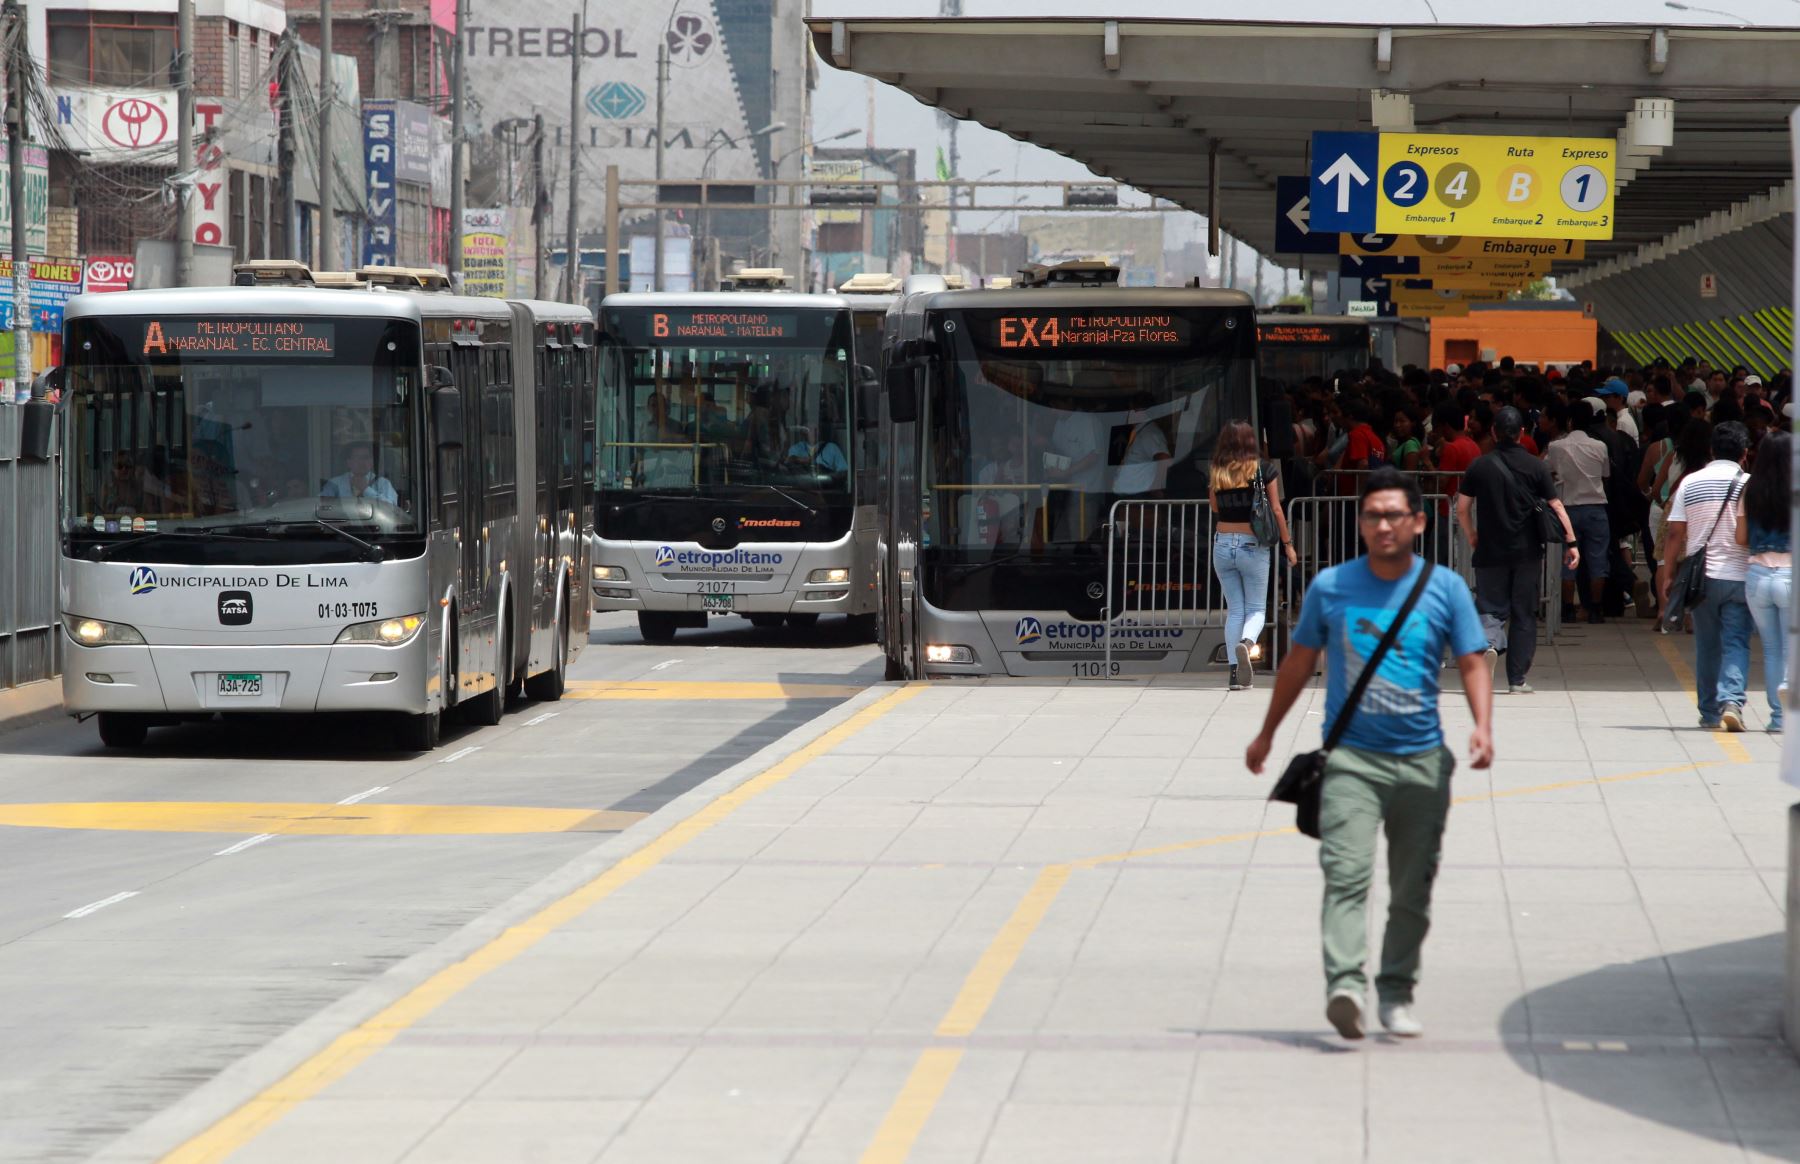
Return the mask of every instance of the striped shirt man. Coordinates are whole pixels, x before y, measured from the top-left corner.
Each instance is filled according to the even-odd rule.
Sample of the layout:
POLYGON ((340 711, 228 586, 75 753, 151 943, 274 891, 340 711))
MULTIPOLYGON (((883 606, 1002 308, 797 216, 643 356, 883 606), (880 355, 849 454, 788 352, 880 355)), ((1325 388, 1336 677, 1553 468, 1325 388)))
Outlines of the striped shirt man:
POLYGON ((1748 478, 1737 461, 1717 459, 1687 476, 1673 494, 1668 519, 1671 523, 1686 523, 1685 556, 1691 557, 1704 547, 1707 555, 1706 574, 1711 579, 1742 581, 1747 577, 1748 550, 1736 542, 1736 526, 1733 512, 1727 511, 1728 501, 1733 510, 1748 478))

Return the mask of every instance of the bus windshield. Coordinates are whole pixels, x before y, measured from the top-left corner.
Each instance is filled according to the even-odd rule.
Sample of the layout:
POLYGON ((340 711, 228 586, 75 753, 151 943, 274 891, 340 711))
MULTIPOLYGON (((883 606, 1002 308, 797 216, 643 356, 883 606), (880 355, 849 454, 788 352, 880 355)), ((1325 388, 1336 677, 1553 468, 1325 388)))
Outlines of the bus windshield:
POLYGON ((853 360, 851 325, 846 311, 685 308, 609 310, 602 373, 602 489, 697 495, 738 494, 748 486, 835 493, 849 490, 854 452, 849 412, 853 360))
POLYGON ((421 504, 414 419, 419 410, 420 342, 417 323, 379 318, 168 316, 85 316, 69 321, 66 385, 72 439, 64 495, 65 530, 76 540, 117 540, 146 533, 223 532, 235 526, 300 527, 330 540, 336 536, 320 522, 366 537, 419 533, 421 504))
POLYGON ((1185 317, 1165 313, 1167 343, 1082 346, 1068 342, 1066 323, 1055 346, 1002 346, 1004 319, 969 311, 952 331, 955 360, 934 393, 927 460, 932 482, 927 544, 957 551, 965 561, 1022 554, 1068 554, 1098 548, 1112 502, 1121 500, 1194 499, 1207 496, 1207 465, 1220 428, 1229 419, 1253 420, 1247 317, 1227 328, 1227 315, 1185 317))

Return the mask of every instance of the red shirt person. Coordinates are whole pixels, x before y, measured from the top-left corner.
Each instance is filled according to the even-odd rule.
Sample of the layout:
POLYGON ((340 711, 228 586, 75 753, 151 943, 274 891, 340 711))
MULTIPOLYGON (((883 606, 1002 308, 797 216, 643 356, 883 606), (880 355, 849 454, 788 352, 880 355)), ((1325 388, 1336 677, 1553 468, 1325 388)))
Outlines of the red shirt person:
MULTIPOLYGON (((1452 402, 1438 406, 1433 419, 1433 434, 1438 440, 1437 454, 1438 490, 1448 495, 1453 502, 1459 492, 1463 473, 1481 454, 1478 444, 1465 433, 1462 410, 1452 402)), ((1447 515, 1449 511, 1449 502, 1440 503, 1440 512, 1447 515)))

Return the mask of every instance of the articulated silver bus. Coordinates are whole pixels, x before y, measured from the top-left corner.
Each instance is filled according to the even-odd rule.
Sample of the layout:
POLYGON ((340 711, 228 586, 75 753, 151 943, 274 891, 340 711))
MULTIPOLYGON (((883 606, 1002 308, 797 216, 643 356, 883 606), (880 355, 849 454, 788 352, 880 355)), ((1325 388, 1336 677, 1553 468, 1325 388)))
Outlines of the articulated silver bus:
POLYGON ((585 310, 560 304, 461 297, 427 290, 441 275, 373 267, 329 290, 296 263, 241 267, 236 288, 128 292, 76 298, 65 323, 62 610, 69 642, 63 669, 65 707, 79 717, 95 713, 108 746, 135 747, 153 725, 241 712, 393 712, 398 743, 422 751, 436 745, 442 713, 458 709, 473 723, 497 723, 509 696, 560 699, 567 667, 586 640, 589 614, 579 588, 587 574, 593 455, 593 322, 585 310))
POLYGON ((1109 522, 1116 501, 1206 500, 1209 453, 1224 422, 1237 418, 1255 424, 1255 311, 1248 295, 1224 290, 1056 286, 911 294, 894 309, 881 433, 882 638, 889 678, 995 675, 1086 677, 1204 669, 1223 640, 1223 605, 1216 620, 1118 617, 1134 597, 1154 591, 1177 604, 1206 607, 1211 588, 1203 515, 1190 504, 1179 520, 1201 523, 1180 538, 1168 537, 1171 515, 1139 523, 1158 537, 1117 537, 1109 522))
POLYGON ((607 297, 602 306, 599 422, 600 460, 592 598, 594 610, 634 610, 646 642, 669 642, 680 628, 703 628, 713 616, 741 615, 757 626, 813 626, 822 614, 848 615, 865 635, 875 630, 873 470, 859 451, 880 386, 855 344, 850 306, 839 296, 740 290, 714 293, 631 293, 607 297))

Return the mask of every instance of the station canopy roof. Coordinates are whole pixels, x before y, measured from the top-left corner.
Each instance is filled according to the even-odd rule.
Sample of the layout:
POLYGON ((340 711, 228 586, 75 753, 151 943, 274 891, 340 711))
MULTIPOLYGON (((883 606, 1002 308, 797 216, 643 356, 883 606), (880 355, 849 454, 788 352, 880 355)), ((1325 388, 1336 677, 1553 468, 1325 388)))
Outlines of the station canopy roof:
MULTIPOLYGON (((1800 4, 1790 0, 1738 0, 1723 7, 1777 15, 1785 25, 1683 24, 1676 20, 1717 20, 1706 8, 1599 0, 1568 6, 1587 17, 1621 17, 1618 23, 1550 24, 1552 5, 1528 1, 1526 9, 1546 23, 1310 23, 1130 16, 1145 0, 1118 0, 1109 16, 883 19, 822 15, 807 21, 823 61, 898 86, 926 104, 1082 162, 1097 173, 1203 214, 1210 210, 1209 155, 1216 142, 1220 176, 1216 214, 1221 226, 1281 263, 1299 263, 1275 251, 1275 180, 1306 173, 1312 132, 1371 130, 1371 90, 1408 94, 1417 131, 1495 135, 1614 137, 1639 97, 1674 99, 1674 142, 1618 193, 1614 239, 1589 243, 1583 267, 1658 242, 1682 227, 1789 183, 1794 172, 1786 118, 1800 99, 1800 4)), ((1478 5, 1439 0, 1438 12, 1473 16, 1478 5)), ((1315 257, 1305 265, 1334 268, 1336 261, 1315 257)), ((1303 0, 1284 11, 1326 6, 1303 0)), ((1223 7, 1206 1, 1183 11, 1223 7)))

